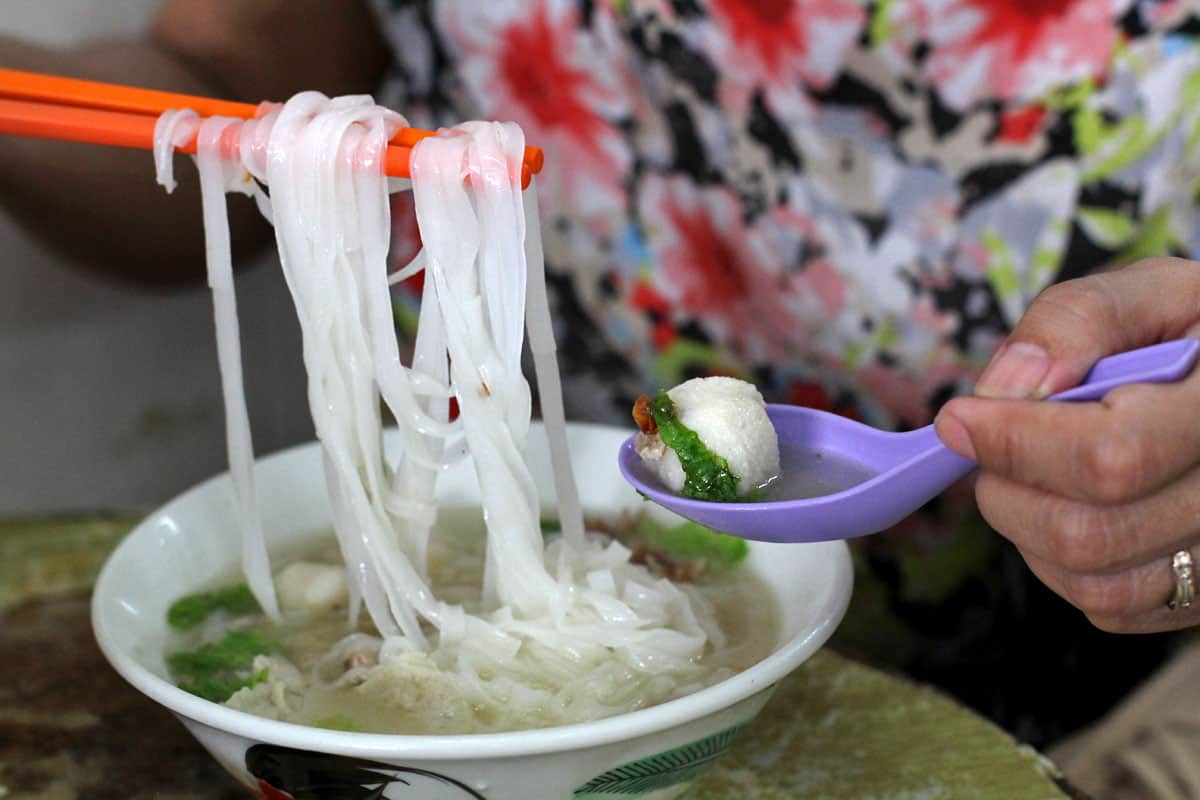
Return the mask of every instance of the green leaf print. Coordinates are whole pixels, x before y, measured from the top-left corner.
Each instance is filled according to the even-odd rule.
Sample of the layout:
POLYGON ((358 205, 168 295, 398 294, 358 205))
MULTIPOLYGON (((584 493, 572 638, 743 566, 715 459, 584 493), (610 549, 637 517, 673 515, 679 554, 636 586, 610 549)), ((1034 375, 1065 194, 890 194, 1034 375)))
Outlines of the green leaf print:
POLYGON ((574 791, 575 798, 642 797, 649 793, 695 780, 729 749, 744 726, 739 725, 685 745, 619 766, 594 778, 574 791))
POLYGON ((1127 264, 1146 257, 1166 255, 1179 251, 1179 238, 1172 230, 1169 208, 1160 208, 1144 220, 1136 238, 1114 259, 1116 264, 1127 264))
POLYGON ((981 237, 981 242, 988 255, 987 276, 998 298, 1006 298, 1020 294, 1021 285, 1014 256, 1008 244, 993 230, 985 230, 981 237))
POLYGON ((872 14, 869 26, 869 40, 872 48, 880 47, 887 42, 894 36, 895 32, 891 17, 894 0, 879 0, 872 14))
POLYGON ((876 324, 871 334, 847 343, 843 359, 846 368, 854 369, 863 366, 867 359, 872 357, 881 350, 886 350, 896 345, 900 339, 895 319, 885 318, 881 320, 875 320, 876 324))
MULTIPOLYGON (((1083 176, 1084 183, 1092 183, 1111 176, 1144 156, 1163 139, 1166 130, 1153 131, 1143 116, 1130 116, 1110 125, 1099 119, 1099 113, 1092 109, 1082 109, 1076 115, 1077 126, 1081 115, 1088 119, 1088 147, 1083 151, 1097 157, 1083 176), (1095 115, 1094 119, 1089 115, 1089 111, 1095 115)), ((1078 126, 1075 135, 1083 148, 1078 126)))
POLYGON ((1097 244, 1107 249, 1116 249, 1126 244, 1137 232, 1137 225, 1132 218, 1111 209, 1098 207, 1080 207, 1079 212, 1079 223, 1090 239, 1097 244))
POLYGON ((1095 92, 1095 85, 1090 77, 1076 84, 1053 88, 1040 99, 1039 104, 1052 111, 1066 111, 1079 108, 1084 105, 1095 92))

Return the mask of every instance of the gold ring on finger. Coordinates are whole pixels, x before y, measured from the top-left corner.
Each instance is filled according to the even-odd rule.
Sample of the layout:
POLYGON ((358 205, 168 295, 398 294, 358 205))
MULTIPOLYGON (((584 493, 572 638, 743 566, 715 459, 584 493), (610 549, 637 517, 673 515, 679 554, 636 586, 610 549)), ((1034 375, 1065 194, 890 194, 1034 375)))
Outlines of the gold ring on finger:
POLYGON ((1194 565, 1193 558, 1189 550, 1185 549, 1177 552, 1172 556, 1171 568, 1175 578, 1175 586, 1173 595, 1167 603, 1168 608, 1172 610, 1185 609, 1191 606, 1195 598, 1194 565))

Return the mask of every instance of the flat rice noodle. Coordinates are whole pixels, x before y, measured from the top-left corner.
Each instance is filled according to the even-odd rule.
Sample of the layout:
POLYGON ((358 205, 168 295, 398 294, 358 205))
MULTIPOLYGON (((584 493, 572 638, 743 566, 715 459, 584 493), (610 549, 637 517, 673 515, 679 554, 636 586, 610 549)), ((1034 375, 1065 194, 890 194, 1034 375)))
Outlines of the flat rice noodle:
MULTIPOLYGON (((273 225, 282 268, 302 331, 309 406, 320 445, 335 532, 349 575, 351 621, 364 606, 379 633, 380 659, 414 651, 426 652, 474 704, 528 703, 559 708, 571 718, 590 719, 613 697, 695 682, 699 655, 720 635, 710 606, 700 594, 652 576, 616 542, 587 536, 569 457, 537 210, 536 183, 521 191, 522 132, 514 123, 466 123, 421 141, 411 151, 411 185, 423 247, 398 279, 426 273, 412 365, 402 364, 390 301, 387 250, 391 233, 389 189, 409 186, 384 176, 381 164, 388 140, 406 121, 362 95, 332 99, 306 91, 253 121, 204 121, 198 162, 205 202, 205 228, 229 433, 229 451, 247 578, 265 610, 278 613, 254 495, 251 449, 237 345, 237 318, 222 192, 239 191, 252 195, 273 225), (487 531, 481 603, 474 613, 439 600, 428 583, 427 563, 439 472, 468 452, 473 459, 487 531), (554 471, 562 534, 547 545, 542 536, 540 499, 525 457, 531 414, 531 391, 520 366, 527 334, 554 471), (382 448, 383 407, 396 423, 401 444, 397 464, 387 463, 382 448), (220 136, 237 136, 240 162, 219 161, 220 136), (449 420, 449 399, 457 399, 461 416, 449 420)), ((159 181, 172 186, 171 153, 197 124, 193 114, 171 112, 156 125, 155 158, 159 181)), ((334 653, 373 647, 376 640, 356 638, 334 653)))

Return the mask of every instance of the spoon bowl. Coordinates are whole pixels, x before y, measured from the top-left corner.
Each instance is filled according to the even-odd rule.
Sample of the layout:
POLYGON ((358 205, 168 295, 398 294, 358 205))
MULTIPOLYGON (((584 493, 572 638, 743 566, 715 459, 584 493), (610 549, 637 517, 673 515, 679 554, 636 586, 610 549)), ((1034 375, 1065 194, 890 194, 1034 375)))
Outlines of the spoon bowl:
MULTIPOLYGON (((828 470, 830 493, 819 496, 732 503, 708 502, 678 495, 663 485, 635 452, 635 435, 624 442, 617 456, 622 475, 645 497, 694 522, 747 539, 775 542, 810 542, 853 538, 882 531, 894 526, 977 466, 943 445, 931 425, 909 432, 888 432, 828 412, 797 406, 768 404, 767 411, 777 433, 785 472, 799 462, 817 476, 828 470), (846 461, 858 466, 866 479, 852 485, 840 485, 832 466, 846 461)), ((1179 381, 1191 371, 1200 350, 1200 340, 1181 339, 1100 359, 1078 386, 1050 397, 1050 401, 1095 402, 1117 386, 1136 383, 1159 383, 1179 381)))

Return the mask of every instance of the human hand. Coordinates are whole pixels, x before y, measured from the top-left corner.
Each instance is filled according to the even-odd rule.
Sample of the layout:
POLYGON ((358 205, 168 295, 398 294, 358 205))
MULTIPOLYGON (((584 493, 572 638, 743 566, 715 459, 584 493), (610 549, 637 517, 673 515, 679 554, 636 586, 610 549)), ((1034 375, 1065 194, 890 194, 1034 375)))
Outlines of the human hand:
POLYGON ((1096 360, 1108 355, 1183 336, 1200 337, 1200 262, 1156 257, 1122 269, 1052 286, 1037 298, 979 380, 974 397, 952 399, 937 416, 937 432, 946 445, 982 466, 975 492, 981 512, 992 527, 1015 544, 1031 569, 1048 587, 1083 611, 1097 627, 1114 632, 1150 632, 1200 624, 1200 598, 1189 608, 1167 609, 1177 583, 1171 565, 1173 553, 1188 549, 1200 561, 1200 370, 1176 384, 1125 386, 1112 391, 1099 403, 1030 403, 1077 384, 1096 360))

